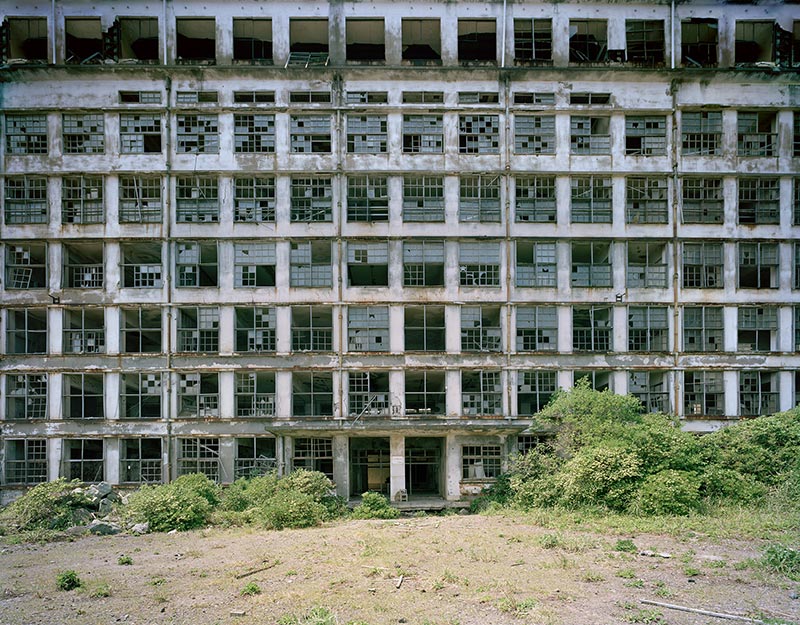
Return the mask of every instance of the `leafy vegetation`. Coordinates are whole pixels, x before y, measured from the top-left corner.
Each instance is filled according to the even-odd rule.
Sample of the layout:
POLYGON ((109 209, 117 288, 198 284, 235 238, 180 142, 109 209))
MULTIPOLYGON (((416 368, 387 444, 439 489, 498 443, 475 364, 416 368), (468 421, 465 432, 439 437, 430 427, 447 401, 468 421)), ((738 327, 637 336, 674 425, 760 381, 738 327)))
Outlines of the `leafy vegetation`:
POLYGON ((400 513, 398 509, 391 507, 387 498, 380 493, 372 492, 365 492, 362 496, 362 500, 361 504, 355 507, 352 514, 353 518, 364 519, 388 519, 397 518, 400 513))
POLYGON ((59 573, 56 578, 56 585, 59 591, 70 591, 81 587, 82 583, 77 573, 73 570, 66 570, 59 573))
POLYGON ((13 531, 22 532, 41 530, 57 530, 64 529, 73 524, 73 516, 76 509, 86 506, 88 502, 83 494, 74 490, 81 485, 78 481, 67 481, 63 477, 55 481, 38 484, 23 496, 16 500, 0 512, 0 526, 5 534, 13 531))
POLYGON ((201 527, 206 524, 213 507, 213 502, 218 502, 217 486, 203 474, 184 475, 173 482, 157 486, 145 485, 130 495, 128 503, 123 512, 125 518, 131 523, 148 522, 151 531, 159 532, 175 530, 183 531, 201 527))

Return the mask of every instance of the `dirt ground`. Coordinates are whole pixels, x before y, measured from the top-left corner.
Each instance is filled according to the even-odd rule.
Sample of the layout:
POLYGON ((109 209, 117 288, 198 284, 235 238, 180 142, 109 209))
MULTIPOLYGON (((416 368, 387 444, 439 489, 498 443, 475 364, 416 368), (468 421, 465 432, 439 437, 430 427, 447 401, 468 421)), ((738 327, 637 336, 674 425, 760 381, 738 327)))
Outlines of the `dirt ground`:
POLYGON ((639 622, 678 625, 736 622, 641 604, 641 599, 759 618, 800 621, 800 584, 767 572, 752 563, 764 547, 757 542, 711 540, 693 535, 680 539, 656 535, 618 536, 563 530, 557 532, 530 524, 524 517, 480 516, 433 516, 389 521, 346 521, 314 529, 276 532, 247 529, 213 529, 169 535, 91 537, 41 545, 2 545, 0 552, 0 625, 217 625, 272 625, 289 615, 301 617, 316 605, 331 609, 341 625, 354 621, 361 625, 503 625, 527 623, 539 625, 608 625, 639 622), (56 591, 56 574, 74 568, 85 584, 80 590, 56 591), (630 538, 637 548, 657 555, 619 552, 614 547, 620 538, 630 538), (251 581, 261 589, 260 595, 244 596, 240 592, 251 581), (120 555, 131 556, 131 565, 119 564, 120 555), (260 568, 265 570, 236 578, 260 568))

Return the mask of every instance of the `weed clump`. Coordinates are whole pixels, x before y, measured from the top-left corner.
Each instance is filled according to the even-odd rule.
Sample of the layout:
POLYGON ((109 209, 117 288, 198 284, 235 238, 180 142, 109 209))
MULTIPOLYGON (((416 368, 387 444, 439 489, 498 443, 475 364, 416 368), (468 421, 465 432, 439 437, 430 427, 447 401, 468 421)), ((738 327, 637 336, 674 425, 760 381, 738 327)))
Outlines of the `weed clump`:
POLYGON ((303 528, 319 525, 325 517, 326 511, 325 507, 308 494, 295 490, 282 490, 277 493, 263 505, 259 515, 261 522, 266 528, 279 530, 287 528, 303 528))
POLYGON ((793 548, 778 544, 774 544, 767 547, 762 558, 762 562, 768 569, 786 576, 795 581, 800 581, 800 549, 793 548))
POLYGON ((203 474, 193 474, 180 477, 172 483, 156 486, 145 485, 130 495, 128 503, 124 510, 124 515, 129 522, 134 523, 145 522, 149 523, 151 531, 160 532, 175 530, 183 531, 197 528, 206 524, 214 505, 219 503, 218 486, 203 474))
POLYGON ((362 503, 354 508, 352 514, 353 518, 362 519, 390 519, 397 518, 401 512, 398 509, 391 507, 387 498, 380 493, 372 492, 366 492, 362 494, 362 503))
POLYGON ((0 512, 0 527, 7 533, 12 531, 21 532, 40 530, 63 530, 73 525, 74 511, 89 504, 85 496, 76 490, 80 485, 79 480, 69 481, 63 478, 54 481, 38 484, 0 512))
POLYGON ((56 585, 58 590, 63 591, 70 591, 81 587, 82 583, 77 573, 73 570, 65 570, 58 574, 56 578, 56 585))
POLYGON ((252 596, 256 595, 261 594, 262 590, 255 582, 248 582, 243 588, 240 592, 240 596, 252 596))

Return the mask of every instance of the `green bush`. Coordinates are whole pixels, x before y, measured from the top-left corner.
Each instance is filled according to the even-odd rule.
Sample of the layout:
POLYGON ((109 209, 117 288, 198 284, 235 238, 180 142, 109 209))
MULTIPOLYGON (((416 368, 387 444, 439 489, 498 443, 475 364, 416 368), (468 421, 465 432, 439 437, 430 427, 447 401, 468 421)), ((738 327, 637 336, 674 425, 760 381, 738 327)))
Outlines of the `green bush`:
POLYGON ((184 481, 179 484, 177 480, 173 483, 156 486, 143 485, 140 489, 129 496, 128 505, 123 508, 123 515, 129 523, 148 522, 152 532, 162 532, 174 530, 182 531, 201 527, 207 523, 212 507, 207 496, 210 493, 201 486, 201 491, 192 490, 191 486, 195 481, 184 481))
POLYGON ((240 592, 240 596, 252 596, 256 595, 261 594, 262 590, 255 582, 248 582, 243 588, 240 592))
POLYGON ((264 475, 250 478, 240 478, 223 491, 221 509, 231 511, 243 511, 255 507, 260 507, 273 496, 277 491, 279 479, 275 472, 271 472, 264 475))
POLYGON ((298 469, 279 480, 278 485, 278 490, 290 491, 293 490, 308 495, 315 501, 320 502, 324 499, 333 496, 335 491, 333 482, 323 473, 316 471, 311 471, 304 469, 298 469))
POLYGON ((747 504, 757 502, 763 499, 767 491, 766 487, 756 481, 750 476, 745 476, 735 470, 716 465, 710 465, 704 469, 701 478, 701 493, 706 497, 712 500, 725 500, 738 503, 747 504))
POLYGON ((81 485, 78 480, 68 481, 61 477, 58 480, 39 484, 17 499, 0 512, 0 524, 6 532, 15 531, 48 530, 66 529, 73 524, 73 510, 90 504, 83 494, 72 492, 81 485))
POLYGON ((701 468, 702 460, 698 439, 694 434, 681 430, 680 425, 676 420, 668 415, 654 413, 642 415, 640 423, 632 424, 620 431, 617 441, 638 456, 644 471, 653 474, 669 468, 684 471, 695 471, 701 468))
POLYGON ((362 500, 361 504, 355 507, 352 514, 353 518, 362 519, 390 519, 397 518, 400 513, 398 509, 391 507, 387 498, 380 493, 372 492, 366 492, 362 494, 362 500))
POLYGON ((614 510, 621 510, 626 508, 642 473, 640 460, 637 456, 625 449, 602 446, 581 448, 564 466, 557 480, 561 486, 561 503, 570 506, 577 504, 602 505, 614 510))
POLYGON ((687 472, 668 469, 648 476, 641 483, 631 506, 632 511, 650 515, 678 515, 683 516, 699 510, 701 506, 700 487, 700 478, 695 474, 687 472))
POLYGON ((73 570, 67 570, 59 573, 56 578, 56 585, 58 590, 63 591, 69 591, 81 587, 82 583, 77 573, 73 570))
POLYGON ((194 473, 180 476, 169 485, 176 490, 196 494, 202 497, 213 507, 217 506, 220 502, 220 487, 212 480, 202 473, 194 473))
POLYGON ((512 459, 509 474, 509 487, 512 494, 511 503, 523 509, 554 505, 558 499, 560 487, 556 481, 558 473, 565 462, 563 458, 557 457, 550 448, 538 449, 529 450, 526 454, 516 456, 512 459))
POLYGON ((262 524, 269 529, 301 528, 319 525, 326 515, 326 509, 320 502, 316 501, 308 494, 295 490, 279 490, 261 509, 259 515, 262 524))

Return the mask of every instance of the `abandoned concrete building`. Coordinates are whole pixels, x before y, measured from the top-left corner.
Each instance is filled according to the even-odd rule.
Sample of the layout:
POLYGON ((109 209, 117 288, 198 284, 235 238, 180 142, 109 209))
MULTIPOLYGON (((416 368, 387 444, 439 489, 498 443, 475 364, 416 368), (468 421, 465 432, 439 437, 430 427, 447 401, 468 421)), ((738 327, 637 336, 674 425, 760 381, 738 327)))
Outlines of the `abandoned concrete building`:
POLYGON ((312 468, 329 474, 345 498, 373 489, 391 496, 456 501, 475 493, 502 471, 511 453, 537 444, 530 417, 559 389, 586 377, 594 388, 637 395, 648 410, 674 412, 688 429, 702 431, 796 406, 800 388, 800 5, 780 2, 694 2, 358 1, 0 0, 1 221, 0 230, 0 410, 3 499, 31 484, 59 477, 133 485, 200 471, 223 483, 266 469, 312 468))

